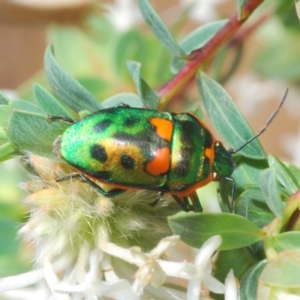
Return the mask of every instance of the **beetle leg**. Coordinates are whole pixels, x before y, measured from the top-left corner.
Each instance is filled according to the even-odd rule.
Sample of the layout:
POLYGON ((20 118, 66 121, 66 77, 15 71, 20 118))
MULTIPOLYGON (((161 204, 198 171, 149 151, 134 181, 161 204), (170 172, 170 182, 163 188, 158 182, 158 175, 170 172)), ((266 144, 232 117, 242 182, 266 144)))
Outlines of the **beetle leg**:
POLYGON ((48 113, 47 120, 49 122, 53 120, 59 120, 64 122, 65 123, 70 124, 74 124, 76 121, 72 119, 65 117, 57 116, 49 115, 48 113))
POLYGON ((181 197, 174 195, 172 195, 173 197, 176 201, 182 208, 183 210, 188 212, 189 211, 202 212, 203 210, 196 192, 193 192, 193 193, 186 197, 181 197))
POLYGON ((234 213, 234 198, 235 186, 235 182, 234 178, 230 177, 225 177, 225 180, 229 181, 229 183, 230 181, 232 185, 231 192, 231 196, 230 207, 231 213, 234 213))
POLYGON ((108 197, 112 198, 124 192, 125 192, 125 190, 119 189, 116 188, 109 191, 106 191, 102 189, 102 188, 82 174, 80 173, 71 173, 70 175, 64 176, 55 180, 58 182, 68 179, 80 177, 83 181, 87 183, 94 188, 101 194, 106 197, 108 197))
POLYGON ((150 203, 149 205, 152 207, 154 207, 162 198, 164 194, 163 192, 158 192, 158 194, 154 202, 150 203))
POLYGON ((194 192, 193 193, 189 195, 190 201, 192 202, 191 204, 193 208, 193 211, 198 212, 202 212, 203 210, 203 209, 200 202, 199 198, 196 192, 196 191, 194 192))

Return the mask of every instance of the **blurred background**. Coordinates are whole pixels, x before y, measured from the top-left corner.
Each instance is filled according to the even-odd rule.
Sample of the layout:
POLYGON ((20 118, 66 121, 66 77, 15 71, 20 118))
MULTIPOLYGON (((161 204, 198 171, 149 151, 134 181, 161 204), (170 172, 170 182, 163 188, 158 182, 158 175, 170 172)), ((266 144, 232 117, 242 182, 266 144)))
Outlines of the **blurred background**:
MULTIPOLYGON (((152 88, 157 89, 166 83, 172 76, 169 70, 157 71, 160 61, 166 54, 147 27, 139 14, 136 1, 126 0, 106 1, 86 0, 10 0, 0 2, 0 87, 9 97, 33 101, 32 88, 33 81, 47 86, 43 68, 43 60, 45 49, 51 42, 54 46, 55 56, 61 66, 101 100, 119 92, 134 92, 134 86, 127 70, 125 62, 130 59, 141 61, 143 77, 150 83, 152 88)), ((215 61, 209 69, 209 75, 220 80, 234 100, 255 132, 259 130, 276 108, 286 89, 289 88, 288 98, 284 106, 272 124, 260 139, 267 153, 273 154, 283 160, 300 166, 300 103, 299 99, 300 61, 300 26, 293 1, 272 0, 264 3, 236 35, 236 39, 218 56, 222 62, 218 65, 215 61), (239 61, 233 73, 228 72, 234 61, 239 61)), ((17 186, 26 179, 26 173, 14 159, 0 164, 0 277, 20 272, 28 269, 31 263, 30 248, 19 247, 19 241, 15 239, 18 229, 26 217, 26 209, 18 205, 25 196, 17 186)), ((206 23, 231 17, 235 11, 235 0, 228 0, 168 1, 150 0, 153 5, 175 36, 178 41, 194 28, 206 23)), ((193 110, 199 98, 196 86, 191 86, 189 92, 184 95, 182 99, 175 99, 165 108, 172 111, 193 110)))

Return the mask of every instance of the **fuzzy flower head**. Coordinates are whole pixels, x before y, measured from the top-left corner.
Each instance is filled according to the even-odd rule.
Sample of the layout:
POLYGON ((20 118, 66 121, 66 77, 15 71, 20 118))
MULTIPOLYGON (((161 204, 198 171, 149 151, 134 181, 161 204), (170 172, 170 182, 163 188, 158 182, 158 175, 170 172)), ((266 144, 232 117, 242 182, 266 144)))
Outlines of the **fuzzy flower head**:
POLYGON ((31 181, 23 184, 23 188, 29 192, 26 202, 31 206, 31 215, 26 225, 21 229, 20 233, 27 240, 35 245, 36 251, 36 261, 41 262, 45 256, 53 258, 65 256, 65 262, 71 263, 78 258, 83 248, 93 249, 103 241, 111 241, 123 246, 139 245, 144 250, 150 249, 163 237, 170 234, 170 230, 168 226, 166 217, 179 209, 172 199, 162 201, 153 208, 149 205, 155 200, 155 193, 145 191, 133 192, 129 191, 110 199, 99 194, 96 189, 85 183, 79 178, 67 177, 77 171, 65 163, 56 162, 32 154, 29 159, 30 164, 35 173, 31 181), (61 177, 66 179, 58 181, 61 177))

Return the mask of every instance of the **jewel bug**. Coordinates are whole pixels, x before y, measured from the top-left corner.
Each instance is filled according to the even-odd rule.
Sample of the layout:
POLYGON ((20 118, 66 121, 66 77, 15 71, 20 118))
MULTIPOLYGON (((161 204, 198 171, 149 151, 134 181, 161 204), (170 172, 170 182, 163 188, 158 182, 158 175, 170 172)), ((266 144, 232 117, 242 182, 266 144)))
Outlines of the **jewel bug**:
POLYGON ((148 109, 136 108, 122 105, 98 111, 78 120, 74 120, 63 117, 49 116, 48 120, 61 120, 72 125, 54 142, 54 152, 79 171, 72 176, 79 176, 85 181, 97 189, 101 194, 111 197, 121 192, 131 189, 144 189, 157 191, 158 195, 153 205, 166 193, 171 194, 185 211, 203 211, 196 190, 212 181, 217 181, 223 178, 232 182, 232 197, 234 189, 234 181, 231 175, 236 165, 231 155, 239 151, 264 132, 276 115, 283 104, 287 94, 286 92, 279 105, 261 130, 238 148, 226 150, 220 141, 216 140, 202 120, 192 113, 171 113, 148 109), (104 191, 100 184, 108 184, 113 188, 109 191, 104 191))

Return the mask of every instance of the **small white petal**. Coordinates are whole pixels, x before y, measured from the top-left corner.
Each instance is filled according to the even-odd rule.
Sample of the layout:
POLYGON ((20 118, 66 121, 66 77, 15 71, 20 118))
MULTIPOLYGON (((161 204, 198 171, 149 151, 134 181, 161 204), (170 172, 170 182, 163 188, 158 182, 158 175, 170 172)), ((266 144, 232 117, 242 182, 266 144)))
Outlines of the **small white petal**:
POLYGON ((0 292, 11 290, 28 286, 38 282, 39 281, 44 277, 44 273, 42 268, 37 270, 31 271, 29 272, 14 276, 10 276, 6 277, 0 279, 0 292))
POLYGON ((213 236, 210 238, 204 243, 196 256, 195 260, 195 264, 199 266, 204 264, 205 265, 209 262, 212 256, 217 249, 218 249, 222 242, 222 240, 221 236, 217 235, 215 236, 213 236))
POLYGON ((174 236, 169 236, 162 239, 158 244, 150 253, 153 256, 158 257, 164 253, 169 249, 173 247, 177 244, 180 239, 181 238, 177 235, 172 235, 174 236))
POLYGON ((162 260, 157 260, 157 261, 166 274, 167 276, 176 277, 187 279, 191 278, 185 273, 184 269, 187 263, 185 262, 174 262, 162 260))
POLYGON ((191 278, 188 284, 187 291, 187 299, 192 300, 198 300, 200 296, 201 282, 201 281, 196 278, 191 278))
POLYGON ((220 282, 220 281, 215 278, 210 274, 206 272, 204 272, 204 273, 202 276, 202 280, 204 285, 211 291, 217 294, 224 294, 225 290, 225 288, 224 284, 220 282))
POLYGON ((132 264, 136 264, 140 265, 143 261, 143 255, 140 248, 138 247, 133 247, 129 249, 123 248, 112 243, 101 243, 100 247, 103 251, 112 256, 117 257, 132 264))
POLYGON ((234 275, 232 268, 225 279, 225 299, 228 300, 238 300, 240 299, 239 294, 239 290, 237 286, 237 282, 234 275))
POLYGON ((99 296, 104 296, 109 297, 113 299, 120 300, 135 300, 139 299, 138 297, 133 291, 130 284, 127 280, 122 279, 115 282, 111 282, 107 283, 108 282, 102 282, 96 286, 96 294, 99 296))

